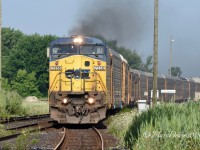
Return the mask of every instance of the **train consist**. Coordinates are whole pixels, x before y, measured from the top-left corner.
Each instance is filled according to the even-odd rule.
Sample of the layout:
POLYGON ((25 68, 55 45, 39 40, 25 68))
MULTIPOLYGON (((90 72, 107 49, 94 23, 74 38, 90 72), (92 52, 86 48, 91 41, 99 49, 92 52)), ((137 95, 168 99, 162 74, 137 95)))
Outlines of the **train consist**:
MULTIPOLYGON (((50 58, 49 67, 49 98, 50 114, 52 118, 60 123, 67 124, 94 124, 106 117, 106 111, 112 109, 121 108, 138 100, 145 100, 150 101, 151 97, 151 91, 153 88, 153 74, 131 69, 123 56, 108 47, 99 39, 91 37, 75 36, 70 37, 60 38, 51 42, 50 48, 48 50, 48 54, 50 58)), ((171 99, 173 95, 176 100, 186 100, 189 98, 195 98, 195 93, 200 92, 200 84, 191 79, 170 77, 162 75, 158 75, 158 100, 162 100, 166 101, 171 99), (176 91, 175 94, 168 93, 172 90, 176 91)))

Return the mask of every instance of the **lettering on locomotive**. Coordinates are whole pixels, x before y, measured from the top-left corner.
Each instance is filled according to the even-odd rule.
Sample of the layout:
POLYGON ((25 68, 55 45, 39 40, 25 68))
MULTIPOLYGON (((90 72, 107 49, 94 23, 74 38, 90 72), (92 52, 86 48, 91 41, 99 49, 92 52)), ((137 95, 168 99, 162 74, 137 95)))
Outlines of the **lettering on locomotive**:
POLYGON ((105 71, 105 66, 94 66, 94 70, 99 71, 105 71))
POLYGON ((51 66, 50 69, 52 71, 58 71, 62 70, 62 66, 51 66))

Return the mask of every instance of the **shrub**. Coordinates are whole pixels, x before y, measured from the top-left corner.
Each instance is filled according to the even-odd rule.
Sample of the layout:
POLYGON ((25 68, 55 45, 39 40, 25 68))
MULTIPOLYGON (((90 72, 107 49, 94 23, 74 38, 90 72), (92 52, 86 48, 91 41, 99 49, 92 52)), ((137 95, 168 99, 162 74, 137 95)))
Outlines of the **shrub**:
POLYGON ((7 117, 11 115, 21 115, 25 113, 24 109, 21 107, 22 101, 22 97, 17 93, 13 91, 12 92, 8 92, 3 90, 0 93, 0 116, 3 117, 7 117))

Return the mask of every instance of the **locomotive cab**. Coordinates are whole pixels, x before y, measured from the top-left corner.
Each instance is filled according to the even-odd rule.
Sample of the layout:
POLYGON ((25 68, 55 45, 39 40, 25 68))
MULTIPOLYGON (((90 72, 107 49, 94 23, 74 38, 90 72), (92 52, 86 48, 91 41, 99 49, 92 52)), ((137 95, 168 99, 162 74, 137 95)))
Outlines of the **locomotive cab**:
POLYGON ((106 52, 106 48, 104 44, 98 39, 90 37, 73 36, 66 38, 60 38, 52 42, 50 46, 49 78, 49 97, 50 113, 52 118, 60 123, 73 124, 81 124, 96 123, 104 118, 106 113, 106 52))

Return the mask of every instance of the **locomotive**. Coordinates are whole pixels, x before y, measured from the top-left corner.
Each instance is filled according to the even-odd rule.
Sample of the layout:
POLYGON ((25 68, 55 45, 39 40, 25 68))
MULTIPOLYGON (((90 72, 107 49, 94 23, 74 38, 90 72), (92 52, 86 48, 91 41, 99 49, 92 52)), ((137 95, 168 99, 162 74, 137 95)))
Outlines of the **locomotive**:
MULTIPOLYGON (((99 39, 93 37, 77 36, 73 36, 69 37, 65 37, 52 41, 48 50, 49 60, 49 89, 48 94, 50 114, 50 117, 62 124, 94 124, 105 118, 107 110, 121 108, 134 102, 140 99, 145 99, 149 102, 151 98, 150 94, 153 86, 152 74, 136 70, 130 68, 127 61, 123 56, 106 46, 106 44, 99 39)), ((197 83, 191 80, 168 77, 160 75, 158 77, 158 89, 176 89, 177 93, 176 99, 187 99, 192 96, 194 96, 195 91, 200 89, 200 83, 197 83)), ((157 99, 170 99, 169 94, 165 94, 160 97, 157 99)))
POLYGON ((110 67, 106 63, 107 57, 106 47, 101 40, 95 38, 78 36, 72 36, 67 38, 60 38, 52 42, 50 46, 49 81, 49 97, 50 113, 52 118, 60 123, 80 124, 92 123, 96 123, 104 118, 106 114, 108 94, 107 90, 106 79, 106 69, 110 67))

